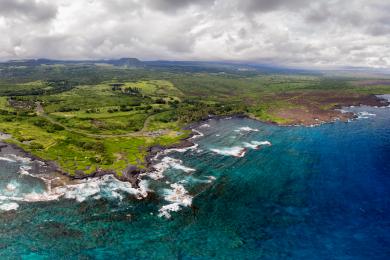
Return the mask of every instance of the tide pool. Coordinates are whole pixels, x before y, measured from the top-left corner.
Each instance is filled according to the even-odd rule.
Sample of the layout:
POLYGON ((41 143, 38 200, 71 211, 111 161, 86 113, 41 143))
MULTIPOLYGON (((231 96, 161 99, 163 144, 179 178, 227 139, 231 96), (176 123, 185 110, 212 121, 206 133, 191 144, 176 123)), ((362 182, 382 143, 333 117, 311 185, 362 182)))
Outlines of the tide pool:
POLYGON ((390 252, 390 108, 350 108, 361 117, 348 123, 337 122, 314 127, 281 127, 265 124, 249 119, 239 119, 209 120, 195 129, 202 134, 193 140, 197 145, 185 151, 171 151, 156 158, 157 171, 143 177, 143 188, 153 194, 144 199, 142 193, 108 177, 93 184, 77 186, 67 190, 58 199, 34 202, 16 198, 25 198, 30 193, 41 194, 46 192, 44 182, 30 175, 23 174, 22 169, 29 171, 29 162, 14 160, 10 157, 0 160, 0 183, 1 205, 7 205, 0 213, 0 255, 2 259, 22 258, 26 259, 67 258, 105 259, 110 257, 118 259, 208 259, 212 258, 235 259, 389 259, 390 252))

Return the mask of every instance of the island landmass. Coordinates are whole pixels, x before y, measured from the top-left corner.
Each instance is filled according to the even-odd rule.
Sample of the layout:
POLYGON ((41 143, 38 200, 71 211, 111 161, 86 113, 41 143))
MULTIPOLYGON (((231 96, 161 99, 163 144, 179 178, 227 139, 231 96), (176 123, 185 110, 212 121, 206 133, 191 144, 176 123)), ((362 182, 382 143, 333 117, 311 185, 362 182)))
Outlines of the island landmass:
MULTIPOLYGON (((376 95, 390 93, 390 77, 386 75, 335 75, 310 71, 274 70, 235 64, 216 65, 171 63, 143 62, 136 59, 121 59, 102 61, 62 61, 40 60, 14 61, 0 64, 0 153, 14 153, 45 163, 47 171, 54 172, 75 179, 101 176, 107 174, 112 174, 120 180, 129 181, 134 186, 138 185, 138 175, 151 170, 152 165, 151 158, 164 149, 189 147, 193 145, 189 139, 193 134, 191 124, 216 117, 243 116, 269 123, 287 126, 294 125, 310 126, 338 120, 345 121, 352 119, 355 115, 341 111, 342 107, 363 105, 374 106, 389 106, 388 101, 376 95)), ((61 184, 67 180, 59 178, 61 184)))

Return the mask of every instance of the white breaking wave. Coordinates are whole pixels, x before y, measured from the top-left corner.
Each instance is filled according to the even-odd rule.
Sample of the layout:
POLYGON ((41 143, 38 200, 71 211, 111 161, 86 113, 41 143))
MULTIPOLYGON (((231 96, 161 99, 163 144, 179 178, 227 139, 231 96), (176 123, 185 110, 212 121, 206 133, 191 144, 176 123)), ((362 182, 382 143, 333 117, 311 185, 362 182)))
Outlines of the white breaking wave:
POLYGON ((208 178, 207 183, 211 183, 216 180, 216 177, 209 175, 211 176, 205 176, 208 178))
POLYGON ((20 165, 19 172, 22 175, 26 175, 30 176, 35 177, 33 174, 29 173, 29 170, 33 169, 32 168, 31 166, 23 165, 21 167, 20 165))
POLYGON ((364 111, 363 112, 359 112, 357 113, 358 119, 365 119, 376 116, 376 114, 371 113, 364 111))
POLYGON ((239 146, 235 146, 233 147, 229 147, 217 149, 216 148, 212 149, 210 149, 211 151, 216 153, 219 154, 227 156, 243 157, 244 156, 246 152, 246 148, 244 148, 239 146))
POLYGON ((12 162, 16 162, 16 161, 10 158, 6 157, 0 157, 0 160, 3 161, 12 162))
POLYGON ((250 142, 244 142, 242 143, 244 147, 238 146, 231 147, 217 148, 210 149, 211 151, 216 153, 219 154, 227 156, 244 157, 248 148, 253 149, 259 149, 261 145, 265 145, 269 146, 272 144, 268 141, 252 141, 250 142))
MULTIPOLYGON (((195 143, 195 144, 189 147, 183 148, 176 148, 168 149, 164 150, 161 154, 168 154, 172 152, 177 152, 181 153, 191 150, 195 150, 200 145, 195 143)), ((160 154, 157 156, 158 157, 160 154)))
POLYGON ((6 187, 6 191, 9 192, 13 192, 17 189, 19 185, 18 183, 11 182, 7 184, 6 187))
POLYGON ((27 157, 24 157, 18 156, 14 154, 10 154, 9 156, 15 161, 21 162, 22 163, 27 164, 31 163, 31 159, 27 157))
POLYGON ((346 113, 349 113, 349 111, 342 109, 335 109, 344 114, 346 113))
POLYGON ((2 211, 6 211, 17 210, 19 208, 19 204, 18 204, 14 202, 9 202, 11 203, 5 203, 0 205, 0 210, 2 211))
POLYGON ((74 199, 79 202, 85 201, 88 198, 94 196, 99 195, 99 197, 113 198, 117 198, 122 199, 122 196, 117 192, 122 192, 133 195, 138 199, 146 198, 148 194, 148 184, 146 180, 142 180, 139 184, 139 188, 133 188, 129 182, 124 182, 117 180, 113 175, 107 175, 100 178, 86 179, 81 181, 81 183, 72 185, 68 185, 52 189, 52 194, 63 194, 62 197, 69 199, 74 199))
POLYGON ((160 163, 158 163, 153 166, 154 170, 154 171, 144 174, 144 175, 148 176, 153 179, 156 180, 160 179, 164 177, 163 173, 169 168, 173 168, 179 170, 181 170, 187 173, 193 172, 197 170, 194 169, 183 165, 181 160, 166 156, 162 159, 160 163))
POLYGON ((245 142, 243 142, 244 147, 250 148, 253 149, 259 149, 259 145, 251 143, 245 142))
POLYGON ((272 145, 271 142, 267 141, 251 141, 252 144, 259 145, 266 145, 271 146, 272 145))
MULTIPOLYGON (((0 206, 1 207, 15 201, 26 202, 31 202, 50 201, 57 200, 61 198, 69 199, 73 199, 79 202, 82 202, 89 198, 95 199, 106 198, 114 198, 121 199, 124 197, 118 192, 121 192, 133 195, 138 199, 141 199, 147 197, 149 189, 148 188, 148 184, 146 180, 142 180, 139 184, 139 188, 133 188, 130 183, 117 180, 113 175, 106 175, 100 178, 91 178, 77 181, 79 183, 56 187, 40 193, 36 192, 33 192, 16 196, 0 195, 0 202, 4 202, 0 206)), ((7 190, 13 191, 14 186, 7 185, 7 190)))
POLYGON ((209 128, 210 126, 210 125, 206 123, 207 124, 204 124, 198 127, 201 128, 209 128))
POLYGON ((181 210, 180 204, 178 203, 173 203, 164 206, 159 209, 159 213, 158 216, 160 217, 164 217, 168 219, 172 217, 171 216, 170 212, 176 212, 180 210, 181 210))
POLYGON ((189 140, 194 139, 201 137, 205 136, 204 135, 203 133, 195 129, 192 129, 193 132, 197 134, 195 135, 190 138, 189 139, 189 140))
POLYGON ((258 129, 252 128, 248 126, 243 126, 245 127, 241 127, 233 131, 238 132, 257 132, 260 130, 258 129))
POLYGON ((183 185, 176 183, 170 185, 172 189, 166 189, 164 199, 169 202, 173 202, 172 203, 164 206, 159 209, 159 213, 158 215, 159 217, 163 217, 170 218, 171 216, 170 212, 175 212, 179 211, 182 207, 188 207, 192 205, 192 196, 189 195, 187 190, 185 189, 183 185))

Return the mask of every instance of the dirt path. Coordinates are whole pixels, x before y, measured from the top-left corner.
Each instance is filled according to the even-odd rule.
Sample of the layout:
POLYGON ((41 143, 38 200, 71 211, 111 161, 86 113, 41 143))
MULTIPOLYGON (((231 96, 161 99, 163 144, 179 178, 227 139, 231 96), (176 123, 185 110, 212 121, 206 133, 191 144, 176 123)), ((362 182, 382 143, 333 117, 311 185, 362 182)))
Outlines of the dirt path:
POLYGON ((156 114, 152 114, 151 116, 150 114, 144 122, 143 128, 138 132, 148 132, 146 131, 150 121, 156 114))

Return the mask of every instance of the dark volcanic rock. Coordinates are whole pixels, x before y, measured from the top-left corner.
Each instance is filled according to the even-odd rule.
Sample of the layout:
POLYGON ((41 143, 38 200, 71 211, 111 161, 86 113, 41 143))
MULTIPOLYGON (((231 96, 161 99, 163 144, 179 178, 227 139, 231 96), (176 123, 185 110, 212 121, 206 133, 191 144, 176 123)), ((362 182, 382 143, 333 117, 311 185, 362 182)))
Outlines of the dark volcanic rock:
POLYGON ((138 188, 139 186, 139 181, 138 176, 141 172, 142 174, 142 170, 137 167, 133 165, 128 165, 124 171, 122 171, 122 175, 120 176, 116 175, 116 177, 120 180, 122 180, 130 182, 133 187, 138 188))

